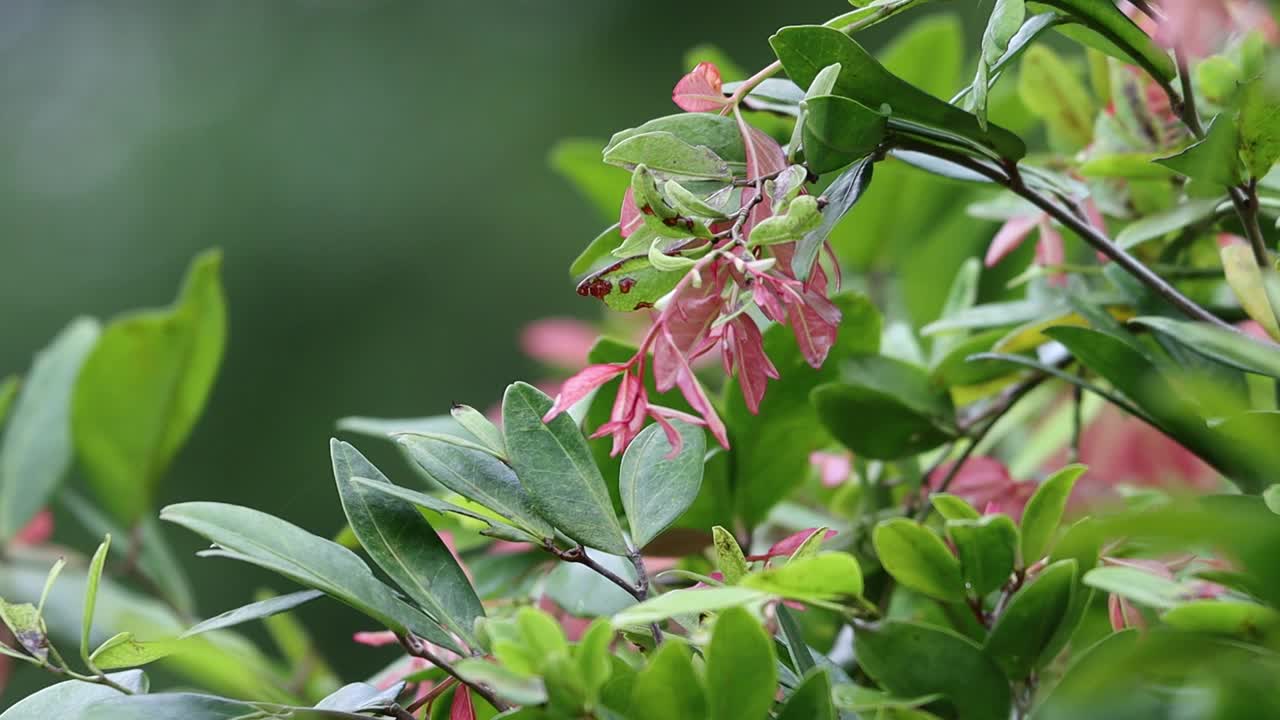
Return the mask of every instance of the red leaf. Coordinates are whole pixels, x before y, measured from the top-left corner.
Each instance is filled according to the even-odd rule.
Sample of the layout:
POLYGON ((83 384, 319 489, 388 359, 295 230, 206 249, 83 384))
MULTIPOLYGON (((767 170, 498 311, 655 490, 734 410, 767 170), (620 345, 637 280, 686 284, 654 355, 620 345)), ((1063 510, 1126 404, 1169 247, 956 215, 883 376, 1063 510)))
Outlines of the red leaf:
POLYGON ((449 716, 450 720, 476 720, 476 714, 472 701, 469 688, 460 685, 456 689, 451 707, 449 716))
POLYGON ((739 383, 748 408, 753 414, 757 414, 769 379, 778 379, 779 373, 765 352, 762 335, 754 320, 742 314, 727 325, 726 344, 726 356, 731 364, 736 364, 739 383))
POLYGON ((633 191, 629 188, 625 191, 620 211, 619 223, 621 236, 627 238, 644 223, 643 217, 635 201, 633 191))
POLYGON ((987 267, 992 267, 998 263, 1019 247, 1036 226, 1040 219, 1041 215, 1020 215, 1009 219, 999 230, 989 246, 984 262, 987 267))
POLYGON ((559 393, 556 397, 554 405, 544 416, 543 421, 548 422, 584 398, 592 391, 617 376, 627 371, 629 365, 621 364, 602 364, 589 366, 565 381, 559 393))
MULTIPOLYGON (((795 552, 809 536, 815 532, 818 528, 809 528, 787 536, 771 546, 766 553, 750 556, 746 559, 753 561, 769 560, 775 557, 789 556, 795 552)), ((839 534, 834 530, 827 530, 823 536, 823 542, 839 534)))
POLYGON ((690 72, 680 79, 674 88, 672 98, 676 105, 688 112, 711 112, 718 111, 727 106, 729 100, 723 95, 721 74, 714 64, 707 62, 702 62, 690 72))

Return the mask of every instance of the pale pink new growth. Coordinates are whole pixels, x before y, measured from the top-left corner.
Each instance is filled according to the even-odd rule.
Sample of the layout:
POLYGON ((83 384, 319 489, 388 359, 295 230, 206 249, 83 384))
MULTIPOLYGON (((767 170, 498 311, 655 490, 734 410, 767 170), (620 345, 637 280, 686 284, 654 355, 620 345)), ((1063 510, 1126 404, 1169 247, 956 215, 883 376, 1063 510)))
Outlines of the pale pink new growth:
POLYGON ((521 350, 530 357, 545 363, 565 367, 579 367, 586 362, 590 350, 596 340, 597 332, 592 326, 580 320, 569 318, 545 318, 533 322, 525 326, 520 335, 521 350))
POLYGON ((822 485, 829 488, 838 487, 850 479, 853 471, 852 455, 847 452, 838 452, 816 451, 810 454, 809 461, 818 470, 822 485))
MULTIPOLYGON (((1020 519, 1026 504, 1037 487, 1035 483, 1018 481, 1013 478, 1004 464, 994 458, 984 457, 973 457, 968 459, 956 474, 946 491, 963 499, 986 514, 1004 513, 1016 520, 1020 519)), ((954 463, 947 463, 933 472, 928 479, 929 490, 938 491, 945 479, 950 473, 954 463)))
MULTIPOLYGON (((678 419, 706 427, 722 446, 729 447, 727 431, 715 407, 692 370, 695 361, 719 352, 727 374, 736 375, 749 412, 758 413, 769 380, 779 378, 778 370, 765 352, 762 332, 752 311, 752 304, 769 320, 790 325, 806 362, 820 368, 834 344, 842 313, 828 297, 831 287, 825 270, 816 264, 806 282, 797 281, 790 266, 795 244, 774 245, 769 250, 773 257, 761 259, 762 249, 749 249, 744 242, 753 227, 773 214, 772 198, 760 195, 765 184, 788 167, 785 153, 775 139, 748 124, 723 96, 719 70, 706 62, 680 80, 672 94, 678 105, 689 111, 732 110, 745 148, 747 185, 741 191, 739 211, 748 213, 742 222, 727 221, 712 226, 711 250, 679 282, 654 320, 637 353, 627 363, 590 366, 568 380, 544 419, 546 423, 604 384, 621 377, 609 421, 599 427, 591 437, 613 436, 612 454, 621 453, 651 418, 663 428, 676 454, 682 441, 671 420, 678 419), (677 388, 696 415, 651 403, 644 382, 646 367, 650 362, 656 390, 664 393, 677 388)), ((624 238, 645 222, 630 190, 624 195, 619 220, 624 238)))
POLYGON ((714 64, 707 62, 701 62, 693 70, 680 79, 673 90, 672 98, 676 105, 688 112, 712 112, 720 110, 727 105, 728 99, 723 95, 721 74, 714 64))
POLYGON ((39 545, 49 540, 52 535, 54 527, 53 515, 48 509, 42 509, 12 538, 14 543, 20 545, 39 545))
POLYGON ((1166 47, 1176 47, 1195 57, 1204 57, 1220 49, 1233 32, 1261 32, 1268 42, 1276 42, 1278 34, 1276 22, 1264 6, 1248 0, 1166 0, 1160 5, 1166 19, 1158 24, 1154 37, 1166 47))

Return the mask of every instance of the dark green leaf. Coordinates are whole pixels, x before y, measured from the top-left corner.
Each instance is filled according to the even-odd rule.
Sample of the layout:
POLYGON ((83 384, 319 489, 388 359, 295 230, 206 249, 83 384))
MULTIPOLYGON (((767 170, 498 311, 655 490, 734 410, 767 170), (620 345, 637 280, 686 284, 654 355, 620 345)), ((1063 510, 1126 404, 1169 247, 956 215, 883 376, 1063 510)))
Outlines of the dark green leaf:
POLYGON ((777 683, 773 643, 760 624, 749 612, 740 608, 730 608, 720 613, 716 620, 710 643, 706 651, 706 676, 709 699, 709 720, 765 720, 772 706, 777 683))
POLYGON ((1008 680, 1000 668, 973 642, 948 630, 896 621, 888 621, 875 626, 862 628, 855 632, 855 647, 860 667, 890 693, 903 699, 940 694, 955 708, 957 717, 967 720, 1007 720, 1010 716, 1011 697, 1008 680))
POLYGON ((833 92, 876 109, 886 104, 891 107, 892 117, 962 137, 977 147, 987 149, 998 156, 1013 160, 1021 159, 1025 154, 1025 145, 1016 135, 994 125, 984 131, 974 116, 933 97, 890 73, 857 43, 842 32, 824 26, 785 27, 771 38, 770 42, 788 74, 797 84, 807 87, 822 69, 838 62, 842 68, 833 92))
POLYGON ((593 459, 582 432, 568 413, 562 413, 544 425, 542 417, 552 408, 553 400, 535 388, 522 382, 508 386, 503 403, 503 419, 506 444, 516 474, 538 513, 571 538, 585 545, 618 555, 626 555, 628 548, 602 476, 593 459))
POLYGON ((717 156, 733 164, 745 167, 746 153, 737 124, 733 118, 712 113, 682 113, 651 120, 636 128, 622 131, 614 135, 603 151, 607 154, 620 144, 642 134, 658 132, 670 133, 688 145, 705 147, 717 156))
POLYGON ((792 693, 777 715, 778 720, 835 720, 836 712, 832 698, 832 690, 830 677, 824 669, 818 669, 806 676, 802 682, 792 693))
POLYGON ((1037 662, 1051 642, 1068 609, 1076 583, 1077 566, 1074 560, 1064 560, 1048 566, 1016 593, 993 627, 985 645, 985 651, 1004 671, 1009 678, 1024 678, 1035 669, 1037 662))
POLYGON ((840 367, 840 381, 819 386, 811 394, 819 416, 831 434, 857 454, 876 459, 896 459, 934 448, 952 437, 953 408, 948 393, 931 383, 928 375, 918 367, 883 356, 867 356, 848 361, 840 367))
MULTIPOLYGON (((427 436, 404 434, 395 438, 410 460, 430 478, 444 487, 491 510, 538 538, 549 538, 553 536, 552 526, 536 512, 528 495, 509 466, 489 453, 460 446, 427 436)), ((425 500, 415 503, 436 509, 425 500)))
POLYGON ((697 497, 702 483, 705 451, 705 434, 701 427, 674 420, 674 425, 682 440, 682 446, 675 457, 670 457, 673 449, 663 429, 653 424, 640 433, 626 449, 622 462, 619 483, 622 501, 631 530, 632 541, 637 548, 642 548, 683 514, 697 497))
POLYGON ((1069 498, 1076 482, 1087 469, 1081 465, 1071 465, 1057 471, 1041 483, 1026 505, 1021 524, 1021 559, 1024 567, 1034 564, 1050 552, 1069 498))
POLYGON ((1104 38, 1120 52, 1116 55, 1119 59, 1138 65, 1164 83, 1172 81, 1177 75, 1177 68, 1167 52, 1157 45, 1149 35, 1139 27, 1112 2, 1097 2, 1093 0, 1035 0, 1039 3, 1060 10, 1073 20, 1083 25, 1104 38))
POLYGON ((443 647, 456 649, 456 644, 426 616, 397 598, 396 592, 378 580, 364 563, 352 552, 335 543, 311 534, 283 520, 251 509, 218 503, 192 502, 168 506, 161 511, 161 519, 180 525, 207 538, 218 547, 212 554, 244 561, 278 573, 304 585, 321 591, 347 604, 396 632, 412 631, 443 647))
POLYGON ((331 439, 332 467, 339 494, 349 525, 372 560, 400 586, 414 603, 439 623, 472 644, 475 619, 485 616, 484 610, 467 577, 449 549, 413 504, 354 482, 355 477, 391 485, 386 477, 349 443, 331 439))
MULTIPOLYGON (((1009 516, 997 514, 975 519, 951 519, 946 524, 946 531, 958 551, 963 578, 975 596, 982 597, 1005 584, 1009 580, 1015 565, 1018 542, 1018 530, 1009 516)), ((938 507, 938 496, 934 496, 931 501, 938 507)))
POLYGON ((836 170, 873 153, 884 139, 887 131, 887 119, 885 115, 854 100, 836 95, 825 95, 806 99, 805 104, 804 146, 806 163, 812 172, 822 174, 836 170))
MULTIPOLYGON (((96 320, 81 318, 72 322, 38 355, 20 391, 16 378, 9 378, 0 389, 0 405, 6 406, 17 390, 16 401, 0 442, 0 543, 9 540, 44 506, 66 472, 72 457, 72 442, 70 421, 73 389, 82 365, 98 338, 100 329, 96 320)), ((4 416, 4 408, 0 406, 0 421, 4 416)))
POLYGON ((937 599, 948 602, 962 602, 966 599, 965 584, 959 562, 939 537, 930 530, 906 518, 897 518, 882 522, 874 529, 873 540, 877 556, 887 572, 902 585, 937 599))
POLYGON ((129 525, 149 510, 157 485, 201 413, 220 365, 226 338, 227 311, 219 277, 221 252, 209 251, 194 259, 176 304, 167 310, 145 311, 123 316, 108 325, 80 372, 72 402, 72 428, 76 448, 95 494, 112 515, 129 525))

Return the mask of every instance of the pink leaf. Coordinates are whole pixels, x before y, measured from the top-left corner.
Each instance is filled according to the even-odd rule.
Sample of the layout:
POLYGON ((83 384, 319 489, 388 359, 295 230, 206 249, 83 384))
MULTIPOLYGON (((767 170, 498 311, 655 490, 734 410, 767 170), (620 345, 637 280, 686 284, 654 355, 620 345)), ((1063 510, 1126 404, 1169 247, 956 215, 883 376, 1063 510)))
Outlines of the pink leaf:
MULTIPOLYGON (((1065 261, 1065 249, 1062 235, 1056 230, 1047 215, 1042 217, 1039 223, 1039 239, 1036 250, 1037 263, 1043 267, 1061 266, 1065 261)), ((1049 278, 1050 284, 1057 286, 1065 286, 1067 282, 1067 277, 1065 273, 1059 271, 1051 274, 1049 278)))
POLYGON ((727 106, 729 100, 723 95, 721 74, 716 66, 709 62, 702 62, 678 81, 673 91, 672 98, 676 105, 688 112, 711 112, 718 111, 727 106))
MULTIPOLYGON (((760 561, 785 556, 789 557, 802 545, 807 538, 819 528, 809 528, 788 536, 774 544, 764 554, 748 556, 747 559, 751 561, 760 561)), ((823 542, 839 534, 834 530, 827 530, 823 536, 823 542)))
POLYGON ((564 382, 553 406, 543 418, 543 422, 549 422, 557 416, 584 398, 592 391, 617 376, 627 371, 629 365, 619 364, 601 364, 589 366, 564 382))
POLYGON ((1041 215, 1022 215, 1009 219, 1000 229, 990 244, 984 262, 987 267, 993 267, 1015 250, 1029 235, 1039 222, 1041 215))
POLYGON ((381 631, 377 632, 358 632, 353 635, 353 640, 357 643, 368 646, 375 647, 381 647, 398 643, 399 641, 395 634, 390 631, 381 631))
POLYGON ((749 410, 754 414, 758 414, 761 402, 766 390, 768 379, 778 379, 779 373, 765 352, 762 335, 754 320, 748 316, 742 315, 729 323, 727 327, 726 344, 727 355, 732 357, 737 366, 737 375, 744 398, 749 410))
POLYGON ((635 200, 633 191, 629 188, 625 191, 620 211, 619 223, 621 236, 625 238, 629 236, 643 225, 644 221, 642 214, 635 200))
POLYGON ((471 692, 469 688, 465 686, 459 685, 456 690, 453 699, 450 710, 449 720, 476 720, 476 715, 471 697, 471 692))
MULTIPOLYGON (((979 456, 969 458, 957 473, 946 491, 958 496, 978 508, 983 508, 1013 490, 1016 483, 1003 463, 993 458, 979 456)), ((932 491, 938 491, 946 477, 950 474, 954 463, 947 463, 940 467, 929 476, 928 485, 932 491)))
MULTIPOLYGON (((676 350, 669 334, 660 328, 655 349, 655 373, 659 390, 663 390, 663 380, 673 382, 681 391, 686 400, 703 419, 708 429, 726 450, 729 446, 726 429, 701 385, 689 365, 687 359, 676 350), (663 374, 659 374, 658 359, 660 352, 669 365, 663 374)), ((666 389, 671 389, 669 384, 666 389)))
POLYGON ((807 362, 815 369, 821 368, 830 350, 835 345, 841 313, 824 295, 807 290, 799 300, 793 300, 789 313, 789 319, 799 347, 807 362))

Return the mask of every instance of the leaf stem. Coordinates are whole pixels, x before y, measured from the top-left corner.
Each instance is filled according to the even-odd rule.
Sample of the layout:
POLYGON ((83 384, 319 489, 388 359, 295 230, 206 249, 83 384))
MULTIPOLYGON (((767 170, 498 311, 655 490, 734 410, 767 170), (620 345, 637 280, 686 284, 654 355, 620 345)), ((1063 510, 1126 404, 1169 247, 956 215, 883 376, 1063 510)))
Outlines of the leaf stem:
POLYGON ((1235 328, 1194 302, 1071 210, 1033 190, 1024 183, 1015 163, 1006 162, 1002 170, 988 163, 976 161, 963 153, 900 137, 895 143, 898 147, 923 153, 955 164, 977 173, 1007 188, 1035 205, 1069 229, 1191 319, 1208 323, 1235 332, 1235 328))
POLYGON ((407 632, 403 634, 397 634, 397 638, 402 646, 409 655, 426 660, 443 671, 457 681, 469 687, 495 708, 501 711, 508 710, 510 706, 496 697, 492 691, 483 685, 471 682, 463 677, 447 662, 431 651, 427 643, 421 638, 411 632, 407 632))

